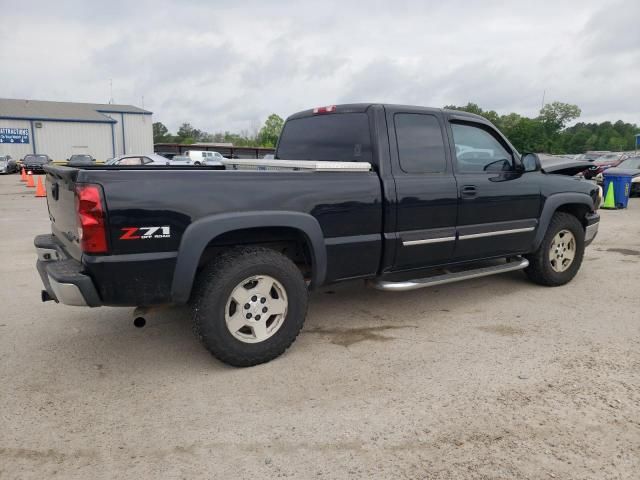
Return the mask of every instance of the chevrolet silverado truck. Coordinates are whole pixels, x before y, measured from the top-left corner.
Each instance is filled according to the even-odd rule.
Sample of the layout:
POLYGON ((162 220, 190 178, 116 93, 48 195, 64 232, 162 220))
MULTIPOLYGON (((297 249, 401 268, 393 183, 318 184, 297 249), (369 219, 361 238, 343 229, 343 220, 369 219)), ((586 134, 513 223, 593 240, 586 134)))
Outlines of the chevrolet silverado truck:
POLYGON ((574 176, 575 164, 568 175, 546 172, 535 154, 521 155, 486 118, 463 112, 402 105, 352 104, 317 108, 294 114, 285 122, 273 160, 228 160, 218 167, 127 166, 103 165, 80 167, 46 166, 46 186, 51 233, 36 237, 37 267, 45 287, 41 298, 70 305, 147 307, 166 304, 188 304, 192 308, 194 333, 215 357, 233 366, 251 366, 276 358, 293 343, 305 321, 309 290, 336 282, 361 278, 376 289, 401 291, 522 269, 533 282, 554 287, 570 282, 581 266, 584 250, 598 232, 601 192, 595 183, 574 176))

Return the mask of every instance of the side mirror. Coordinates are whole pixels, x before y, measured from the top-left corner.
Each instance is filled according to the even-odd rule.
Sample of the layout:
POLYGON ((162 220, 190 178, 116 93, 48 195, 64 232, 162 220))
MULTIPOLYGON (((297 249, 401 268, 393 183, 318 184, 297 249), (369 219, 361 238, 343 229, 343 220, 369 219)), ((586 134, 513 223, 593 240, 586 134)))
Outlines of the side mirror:
POLYGON ((540 160, 537 154, 533 153, 524 153, 521 158, 522 167, 524 172, 535 172, 541 170, 541 165, 540 160))

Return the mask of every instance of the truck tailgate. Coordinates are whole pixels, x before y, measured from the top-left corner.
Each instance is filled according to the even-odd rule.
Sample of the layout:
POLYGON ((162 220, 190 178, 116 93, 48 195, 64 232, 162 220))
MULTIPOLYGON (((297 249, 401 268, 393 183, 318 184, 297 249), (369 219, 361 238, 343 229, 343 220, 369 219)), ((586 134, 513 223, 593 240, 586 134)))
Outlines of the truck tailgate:
POLYGON ((76 260, 80 260, 82 253, 80 246, 78 223, 76 211, 75 188, 78 169, 68 167, 46 166, 46 185, 48 210, 54 236, 62 243, 67 253, 76 260))

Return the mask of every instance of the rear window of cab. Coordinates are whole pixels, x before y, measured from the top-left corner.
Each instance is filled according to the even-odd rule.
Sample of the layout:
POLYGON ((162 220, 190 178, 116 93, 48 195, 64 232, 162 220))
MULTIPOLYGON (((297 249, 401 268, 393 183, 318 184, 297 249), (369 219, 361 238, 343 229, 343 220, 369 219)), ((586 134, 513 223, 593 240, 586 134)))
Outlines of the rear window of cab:
POLYGON ((289 120, 285 124, 277 148, 276 158, 286 160, 348 161, 353 162, 372 162, 372 152, 369 123, 367 113, 333 113, 289 120))

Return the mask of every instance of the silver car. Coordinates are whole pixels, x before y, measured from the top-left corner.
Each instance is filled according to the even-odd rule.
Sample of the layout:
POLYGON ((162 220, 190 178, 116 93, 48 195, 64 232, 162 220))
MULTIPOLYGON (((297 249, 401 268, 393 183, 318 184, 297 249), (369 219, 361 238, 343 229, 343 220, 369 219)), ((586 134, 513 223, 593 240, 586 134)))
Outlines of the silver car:
POLYGON ((0 155, 0 174, 8 174, 17 172, 18 170, 17 162, 9 155, 0 155))
POLYGON ((171 160, 168 159, 160 155, 154 153, 152 154, 128 154, 122 155, 109 159, 104 163, 107 165, 138 165, 136 166, 145 165, 171 165, 171 160))

